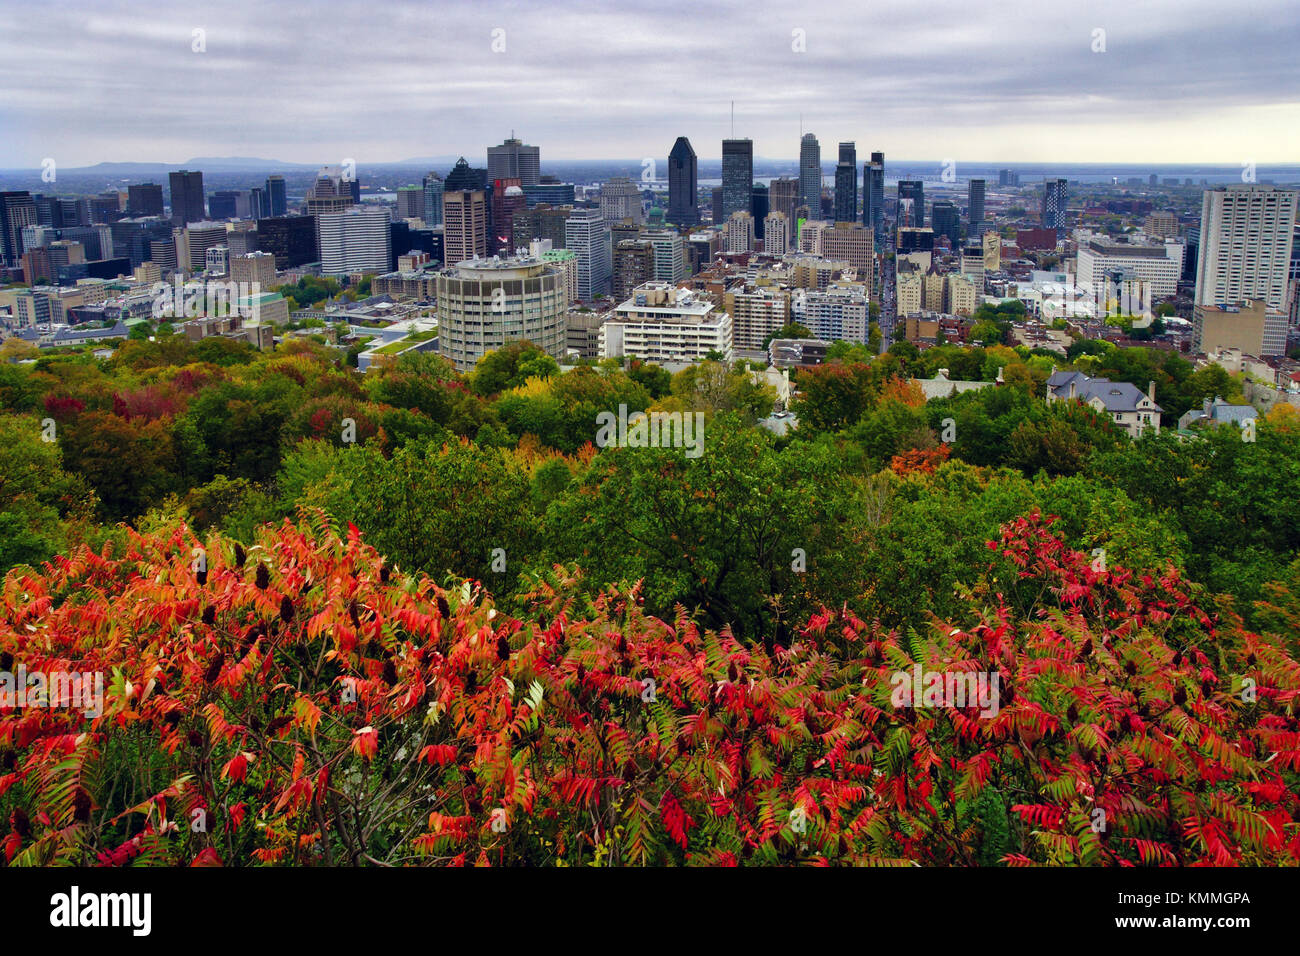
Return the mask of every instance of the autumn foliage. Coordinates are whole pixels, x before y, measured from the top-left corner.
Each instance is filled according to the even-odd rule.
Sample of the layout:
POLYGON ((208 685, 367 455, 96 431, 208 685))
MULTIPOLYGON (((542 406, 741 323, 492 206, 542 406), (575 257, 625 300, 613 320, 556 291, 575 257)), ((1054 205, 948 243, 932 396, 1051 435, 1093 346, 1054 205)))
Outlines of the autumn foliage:
POLYGON ((586 599, 577 570, 560 568, 531 582, 527 615, 506 614, 476 582, 443 586, 390 569, 354 529, 339 536, 319 514, 305 514, 246 547, 218 535, 199 541, 187 527, 133 536, 122 555, 81 550, 35 573, 11 572, 0 605, 2 669, 104 671, 107 695, 101 716, 47 708, 0 709, 0 807, 8 865, 571 864, 1294 864, 1300 861, 1300 729, 1296 715, 1300 668, 1281 645, 1200 610, 1193 589, 1173 571, 1158 576, 1096 566, 1089 556, 1068 550, 1036 514, 1009 525, 989 550, 990 567, 1014 568, 1014 593, 981 586, 968 596, 969 615, 916 634, 887 632, 844 609, 824 609, 774 652, 695 626, 682 610, 672 622, 646 616, 636 587, 586 599), (981 718, 976 709, 894 708, 890 678, 919 664, 929 671, 997 671, 1001 692, 996 716, 981 718))

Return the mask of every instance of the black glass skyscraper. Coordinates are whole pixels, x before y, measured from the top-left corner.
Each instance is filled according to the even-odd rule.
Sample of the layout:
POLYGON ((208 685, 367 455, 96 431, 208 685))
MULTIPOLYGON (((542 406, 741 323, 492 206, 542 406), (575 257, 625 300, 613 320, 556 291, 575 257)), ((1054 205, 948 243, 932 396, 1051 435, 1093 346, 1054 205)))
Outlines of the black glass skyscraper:
POLYGON ((722 143, 722 212, 724 221, 737 211, 749 212, 752 200, 753 178, 753 147, 751 139, 725 139, 722 143))
POLYGON ((669 168, 668 172, 669 194, 667 221, 679 226, 693 226, 699 223, 697 156, 688 139, 684 137, 678 137, 669 155, 669 168))
POLYGON ((882 152, 873 152, 869 163, 863 165, 863 224, 871 227, 875 235, 875 241, 879 244, 883 242, 884 236, 884 173, 882 152))
POLYGON ((856 218, 857 192, 856 150, 854 142, 840 142, 838 160, 835 172, 834 201, 834 219, 838 222, 854 222, 856 218))
POLYGON ((910 225, 916 227, 923 227, 925 223, 924 202, 924 185, 922 180, 899 180, 897 190, 897 195, 899 202, 899 209, 898 220, 901 227, 903 218, 903 200, 912 199, 912 215, 910 225))
POLYGON ((974 237, 981 236, 984 230, 985 200, 986 181, 982 179, 970 179, 968 190, 968 202, 969 236, 974 237))
POLYGON ((770 192, 768 186, 760 183, 753 186, 752 190, 750 212, 754 220, 755 238, 764 239, 764 221, 770 210, 770 192))
POLYGON ((266 179, 265 188, 269 210, 269 216, 274 217, 284 216, 287 211, 287 201, 285 180, 282 175, 271 175, 266 179))

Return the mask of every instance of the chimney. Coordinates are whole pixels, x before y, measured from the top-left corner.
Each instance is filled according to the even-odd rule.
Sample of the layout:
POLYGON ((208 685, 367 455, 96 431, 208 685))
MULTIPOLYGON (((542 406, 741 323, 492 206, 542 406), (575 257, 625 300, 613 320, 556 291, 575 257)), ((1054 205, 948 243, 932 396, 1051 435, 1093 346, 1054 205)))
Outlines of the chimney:
POLYGON ((1071 380, 1069 388, 1069 399, 1074 400, 1076 396, 1076 382, 1073 380, 1071 380))
POLYGON ((1155 383, 1152 379, 1148 384, 1148 397, 1154 405, 1156 401, 1155 396, 1155 383))

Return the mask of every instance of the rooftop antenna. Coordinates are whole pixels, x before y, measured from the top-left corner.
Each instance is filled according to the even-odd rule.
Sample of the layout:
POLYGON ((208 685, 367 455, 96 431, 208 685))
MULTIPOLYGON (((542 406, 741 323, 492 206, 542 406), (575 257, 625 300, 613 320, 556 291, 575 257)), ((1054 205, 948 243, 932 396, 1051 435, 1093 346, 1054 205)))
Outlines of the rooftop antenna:
POLYGON ((734 99, 731 103, 731 136, 734 140, 734 99))

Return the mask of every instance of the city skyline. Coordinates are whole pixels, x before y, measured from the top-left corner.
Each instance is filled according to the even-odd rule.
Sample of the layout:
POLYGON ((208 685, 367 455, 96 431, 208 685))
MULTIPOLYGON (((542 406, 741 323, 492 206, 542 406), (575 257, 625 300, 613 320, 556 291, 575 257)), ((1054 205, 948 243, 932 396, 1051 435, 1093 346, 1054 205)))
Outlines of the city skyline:
POLYGON ((9 134, 0 146, 0 169, 37 169, 47 157, 66 169, 112 162, 179 162, 201 156, 265 156, 287 163, 312 163, 337 153, 375 164, 462 153, 476 158, 512 130, 554 160, 663 154, 679 135, 687 135, 706 161, 732 133, 729 104, 735 100, 735 137, 752 139, 755 158, 795 156, 801 132, 813 132, 823 144, 855 140, 862 152, 1010 162, 1276 163, 1300 155, 1300 69, 1288 50, 1300 13, 1284 2, 1263 2, 1247 17, 1227 16, 1210 4, 1101 5, 1060 11, 1024 3, 967 4, 960 19, 922 20, 906 10, 863 13, 844 3, 822 3, 756 16, 747 4, 614 10, 581 1, 558 12, 490 2, 469 10, 399 2, 380 14, 348 4, 280 4, 269 19, 263 7, 235 2, 214 10, 159 8, 141 18, 138 5, 102 4, 89 13, 65 2, 42 7, 39 16, 13 17, 0 41, 0 124, 9 134), (50 76, 77 84, 76 98, 50 76), (1249 49, 1250 57, 1224 57, 1229 49, 1249 49))

